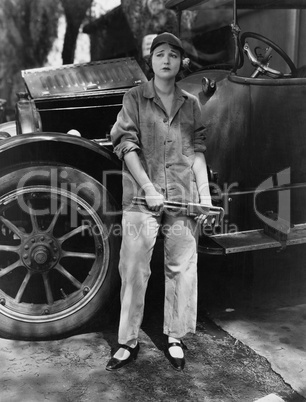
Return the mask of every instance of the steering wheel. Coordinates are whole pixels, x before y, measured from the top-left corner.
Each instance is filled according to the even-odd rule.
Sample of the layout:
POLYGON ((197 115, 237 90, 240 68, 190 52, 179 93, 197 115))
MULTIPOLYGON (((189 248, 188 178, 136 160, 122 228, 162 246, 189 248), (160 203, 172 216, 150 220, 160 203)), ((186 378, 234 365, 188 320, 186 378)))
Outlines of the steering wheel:
POLYGON ((256 67, 256 69, 253 73, 251 77, 255 78, 259 75, 267 75, 272 78, 289 77, 295 77, 297 74, 297 70, 293 62, 289 56, 277 45, 273 42, 267 38, 259 34, 250 32, 246 32, 241 35, 241 44, 244 52, 248 57, 252 65, 256 67), (282 73, 281 71, 276 70, 269 67, 269 61, 272 56, 272 49, 279 54, 290 68, 291 73, 289 74, 282 73), (269 47, 265 49, 265 54, 263 55, 259 54, 259 47, 255 47, 255 55, 251 50, 249 45, 246 41, 247 38, 253 38, 263 42, 269 47))

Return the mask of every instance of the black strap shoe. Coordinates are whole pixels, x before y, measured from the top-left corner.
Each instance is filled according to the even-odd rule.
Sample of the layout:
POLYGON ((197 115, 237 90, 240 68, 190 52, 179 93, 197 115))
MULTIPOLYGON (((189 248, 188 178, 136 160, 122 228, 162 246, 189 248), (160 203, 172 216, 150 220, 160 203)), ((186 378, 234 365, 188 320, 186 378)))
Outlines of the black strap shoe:
POLYGON ((174 346, 177 346, 183 349, 188 349, 182 341, 179 342, 172 342, 167 344, 166 352, 166 356, 172 365, 175 370, 180 371, 184 369, 185 365, 185 359, 184 357, 182 358, 173 357, 170 352, 170 348, 174 346))
POLYGON ((127 345, 120 345, 120 348, 124 348, 130 352, 130 356, 128 358, 121 360, 114 357, 111 358, 107 364, 106 369, 106 370, 110 371, 118 369, 131 362, 135 360, 136 360, 140 347, 138 342, 137 345, 133 348, 127 345))

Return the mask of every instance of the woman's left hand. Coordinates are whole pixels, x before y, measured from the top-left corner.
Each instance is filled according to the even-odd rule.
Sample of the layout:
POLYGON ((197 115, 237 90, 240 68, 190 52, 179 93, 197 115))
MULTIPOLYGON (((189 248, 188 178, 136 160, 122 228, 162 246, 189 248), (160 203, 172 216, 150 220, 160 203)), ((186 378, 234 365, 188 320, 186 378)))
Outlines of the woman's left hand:
POLYGON ((213 216, 202 214, 195 216, 195 218, 194 218, 197 222, 198 223, 204 226, 208 226, 212 227, 215 222, 215 218, 213 216))
MULTIPOLYGON (((204 214, 198 214, 194 219, 200 224, 204 226, 208 226, 210 227, 215 223, 215 219, 213 216, 204 214)), ((208 197, 200 197, 200 203, 204 205, 209 207, 212 206, 211 199, 212 198, 208 199, 208 197)))

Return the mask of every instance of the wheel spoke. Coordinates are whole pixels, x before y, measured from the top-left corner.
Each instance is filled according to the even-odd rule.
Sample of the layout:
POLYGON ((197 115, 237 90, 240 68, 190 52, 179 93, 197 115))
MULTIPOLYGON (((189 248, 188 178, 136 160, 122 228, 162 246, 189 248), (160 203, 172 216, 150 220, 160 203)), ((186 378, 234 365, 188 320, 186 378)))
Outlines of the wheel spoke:
POLYGON ((4 276, 15 269, 21 266, 21 261, 19 260, 5 268, 1 269, 0 270, 0 278, 4 276))
POLYGON ((82 286, 82 284, 73 276, 61 265, 59 264, 54 268, 56 269, 64 276, 72 282, 74 286, 78 289, 80 289, 82 286))
POLYGON ((32 233, 33 233, 37 232, 39 228, 38 225, 37 217, 35 213, 35 211, 32 207, 32 205, 30 201, 28 203, 29 211, 28 211, 30 216, 32 227, 32 233))
POLYGON ((19 252, 19 248, 21 247, 18 246, 4 245, 0 245, 0 251, 14 252, 17 253, 19 252))
POLYGON ((52 292, 51 287, 49 280, 48 275, 47 273, 44 273, 43 276, 44 285, 47 299, 47 301, 49 305, 53 304, 54 301, 52 292))
POLYGON ((21 299, 28 284, 31 277, 31 273, 28 271, 21 285, 15 298, 15 301, 18 303, 20 303, 21 299))
POLYGON ((23 239, 25 236, 23 232, 19 230, 20 229, 16 226, 10 221, 2 216, 0 216, 0 221, 8 228, 14 233, 21 239, 23 239))
POLYGON ((54 216, 51 223, 50 224, 47 230, 47 232, 52 232, 55 226, 57 221, 60 214, 63 210, 65 205, 67 205, 63 202, 62 201, 60 206, 54 215, 54 216))
POLYGON ((96 258, 96 254, 94 253, 76 252, 72 251, 64 251, 63 249, 62 253, 62 257, 74 257, 84 259, 94 259, 96 258))
POLYGON ((68 239, 82 232, 90 229, 90 226, 86 225, 82 225, 78 227, 67 233, 57 240, 62 243, 66 241, 68 239))

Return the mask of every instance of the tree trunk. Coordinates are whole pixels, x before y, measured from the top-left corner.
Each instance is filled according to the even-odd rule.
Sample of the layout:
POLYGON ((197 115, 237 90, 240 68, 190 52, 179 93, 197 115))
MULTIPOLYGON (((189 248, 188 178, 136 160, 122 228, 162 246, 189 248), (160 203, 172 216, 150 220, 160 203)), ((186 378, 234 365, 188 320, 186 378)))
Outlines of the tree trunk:
POLYGON ((63 64, 73 64, 74 60, 78 34, 79 34, 79 29, 81 24, 77 25, 75 24, 73 20, 72 21, 68 21, 66 16, 67 23, 63 46, 62 55, 63 64))
POLYGON ((66 18, 67 24, 63 47, 62 56, 63 64, 71 64, 74 62, 74 58, 77 40, 78 35, 80 27, 85 17, 87 12, 92 4, 93 0, 84 0, 80 1, 70 0, 61 0, 64 10, 66 18))

